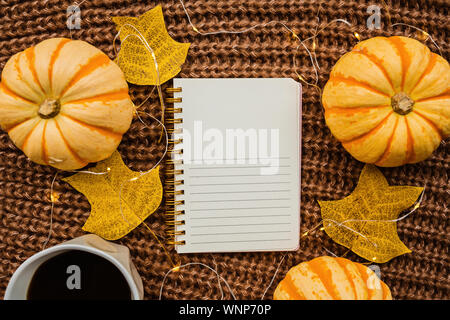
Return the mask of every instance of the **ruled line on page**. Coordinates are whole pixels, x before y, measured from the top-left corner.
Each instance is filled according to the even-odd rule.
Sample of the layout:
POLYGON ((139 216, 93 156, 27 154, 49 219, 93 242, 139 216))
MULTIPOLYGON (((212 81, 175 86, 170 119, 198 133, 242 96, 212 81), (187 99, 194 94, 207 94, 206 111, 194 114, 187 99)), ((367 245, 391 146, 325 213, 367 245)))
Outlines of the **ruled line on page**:
MULTIPOLYGON (((242 183, 226 183, 208 184, 189 184, 189 186, 209 186, 228 185, 260 185, 263 183, 259 182, 246 182, 242 183)), ((289 181, 283 181, 279 182, 264 182, 264 184, 287 184, 292 183, 289 181)))
POLYGON ((223 216, 205 217, 190 217, 190 220, 207 219, 218 219, 225 218, 223 219, 232 218, 251 218, 270 217, 288 217, 292 215, 288 214, 283 214, 281 215, 263 215, 245 216, 223 216))
POLYGON ((276 207, 251 207, 245 208, 247 207, 241 208, 219 208, 211 209, 213 208, 203 209, 192 209, 190 210, 191 212, 196 211, 207 211, 226 210, 238 210, 257 209, 287 209, 292 208, 289 206, 280 206, 276 207))
POLYGON ((270 239, 252 240, 237 240, 223 241, 219 241, 201 242, 193 242, 191 243, 192 245, 197 244, 202 244, 221 243, 232 243, 251 242, 261 242, 280 241, 286 241, 291 240, 290 238, 286 239, 286 238, 284 239, 270 239))
MULTIPOLYGON (((188 166, 190 170, 195 169, 238 169, 243 169, 262 168, 271 168, 271 166, 260 166, 249 165, 245 166, 225 166, 227 167, 219 166, 199 167, 188 166)), ((277 168, 289 168, 292 166, 290 165, 278 165, 277 168)))
POLYGON ((192 200, 189 202, 194 203, 200 203, 219 202, 230 202, 249 201, 281 201, 292 200, 289 198, 270 198, 268 199, 233 199, 215 200, 192 200))
POLYGON ((289 156, 281 156, 279 157, 268 157, 248 158, 223 158, 225 159, 210 158, 194 159, 190 160, 191 162, 198 161, 240 161, 251 160, 249 161, 258 160, 264 160, 279 159, 283 159, 287 160, 292 158, 289 156))
POLYGON ((193 178, 211 178, 230 177, 266 177, 285 176, 290 176, 293 174, 289 173, 285 173, 287 174, 278 174, 268 175, 256 174, 240 175, 242 174, 234 175, 213 175, 197 176, 191 175, 188 177, 193 178))
POLYGON ((230 235, 249 234, 260 234, 275 233, 290 232, 290 230, 279 230, 277 231, 262 231, 250 232, 252 231, 246 232, 233 232, 215 233, 192 233, 191 236, 207 236, 214 235, 212 236, 219 235, 230 235))
POLYGON ((289 225, 292 223, 261 223, 259 224, 240 224, 224 225, 220 224, 214 225, 193 226, 191 226, 191 228, 195 228, 208 227, 208 228, 213 227, 233 227, 248 226, 267 225, 289 225))
POLYGON ((257 191, 259 190, 255 190, 247 191, 249 190, 239 191, 227 191, 209 192, 191 192, 188 194, 193 195, 212 194, 221 194, 246 193, 250 193, 269 192, 290 192, 291 190, 286 189, 284 190, 263 190, 257 191))

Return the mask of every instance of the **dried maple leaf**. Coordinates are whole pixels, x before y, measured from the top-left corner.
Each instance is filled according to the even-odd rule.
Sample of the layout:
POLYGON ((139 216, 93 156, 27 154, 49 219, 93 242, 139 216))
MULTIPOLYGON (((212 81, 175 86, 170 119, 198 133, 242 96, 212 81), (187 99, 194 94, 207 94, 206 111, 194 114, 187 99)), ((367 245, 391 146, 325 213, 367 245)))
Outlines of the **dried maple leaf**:
POLYGON ((159 5, 137 18, 133 17, 113 17, 112 19, 120 35, 121 42, 121 48, 116 61, 124 73, 127 81, 139 85, 157 85, 158 82, 154 59, 151 51, 153 50, 158 66, 160 81, 160 85, 177 75, 181 70, 181 66, 184 62, 186 58, 190 43, 180 43, 172 39, 168 33, 165 24, 161 6, 159 5))
POLYGON ((84 173, 78 173, 63 180, 69 183, 77 190, 85 195, 91 205, 91 213, 82 230, 96 234, 107 240, 116 240, 126 235, 140 224, 159 207, 162 199, 163 190, 159 174, 159 166, 152 170, 150 173, 143 175, 141 173, 130 170, 123 162, 120 155, 116 150, 110 158, 97 164, 97 166, 90 171, 98 173, 107 172, 107 174, 101 174, 97 175, 84 173), (132 178, 141 177, 136 180, 132 178))
POLYGON ((401 186, 389 186, 383 174, 373 165, 366 165, 362 170, 357 187, 351 194, 342 200, 330 201, 319 201, 325 232, 336 242, 350 249, 363 258, 380 263, 386 262, 399 255, 411 252, 398 237, 396 220, 399 214, 413 205, 423 191, 423 187, 401 186))

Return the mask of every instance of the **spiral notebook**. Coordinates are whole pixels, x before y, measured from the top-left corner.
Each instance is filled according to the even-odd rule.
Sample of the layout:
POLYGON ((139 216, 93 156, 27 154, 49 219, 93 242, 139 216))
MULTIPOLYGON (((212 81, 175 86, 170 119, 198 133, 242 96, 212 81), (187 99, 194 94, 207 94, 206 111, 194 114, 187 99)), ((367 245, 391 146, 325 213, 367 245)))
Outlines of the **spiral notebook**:
POLYGON ((293 79, 174 79, 172 88, 166 90, 172 96, 166 100, 174 105, 167 108, 174 116, 167 121, 174 126, 171 130, 172 157, 169 161, 173 168, 169 170, 175 178, 167 180, 169 193, 174 196, 165 202, 174 208, 168 211, 169 234, 178 253, 234 252, 253 251, 283 251, 296 250, 299 245, 300 211, 301 125, 301 85, 293 79))

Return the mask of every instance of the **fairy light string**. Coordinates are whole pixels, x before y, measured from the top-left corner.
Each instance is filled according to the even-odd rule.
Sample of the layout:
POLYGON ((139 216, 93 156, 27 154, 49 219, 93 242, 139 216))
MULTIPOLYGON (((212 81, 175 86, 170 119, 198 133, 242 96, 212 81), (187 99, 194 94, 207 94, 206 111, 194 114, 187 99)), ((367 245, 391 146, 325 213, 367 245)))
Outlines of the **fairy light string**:
MULTIPOLYGON (((221 30, 209 32, 202 32, 195 26, 187 9, 183 0, 179 0, 180 3, 187 18, 189 24, 194 31, 198 34, 204 36, 223 34, 235 34, 235 35, 247 33, 256 29, 262 29, 270 25, 279 25, 290 33, 293 39, 299 43, 294 50, 293 61, 293 71, 301 82, 309 86, 316 88, 321 94, 321 89, 318 85, 319 77, 318 70, 320 67, 315 56, 316 42, 317 36, 327 28, 338 22, 344 23, 349 26, 352 27, 351 23, 344 19, 335 19, 319 29, 318 24, 314 35, 308 38, 301 40, 297 33, 284 22, 275 20, 269 21, 270 22, 256 24, 250 27, 239 30, 221 30), (307 81, 303 75, 298 72, 297 60, 298 52, 301 47, 303 47, 307 53, 314 71, 315 78, 313 83, 307 81), (310 40, 313 40, 313 54, 304 43, 310 40)), ((354 35, 359 41, 360 39, 359 34, 354 31, 354 35)), ((320 11, 319 7, 317 18, 320 11)))
MULTIPOLYGON (((159 68, 155 53, 145 38, 139 30, 134 26, 128 23, 124 23, 121 27, 118 32, 115 36, 113 40, 113 47, 115 54, 117 58, 118 65, 120 57, 116 48, 116 42, 120 35, 124 27, 129 27, 133 29, 136 33, 132 33, 127 35, 121 42, 122 46, 130 36, 136 37, 142 42, 145 48, 150 54, 154 63, 157 82, 156 87, 157 87, 159 99, 162 111, 161 114, 161 123, 164 123, 165 108, 164 99, 162 93, 159 68)), ((161 141, 163 133, 162 131, 160 138, 158 142, 162 142, 161 141)))
POLYGON ((218 265, 213 255, 211 255, 213 262, 215 266, 215 270, 217 275, 217 280, 219 289, 221 293, 221 300, 225 299, 224 298, 224 292, 221 284, 221 280, 218 271, 218 265))
MULTIPOLYGON (((140 31, 133 25, 126 23, 120 28, 113 41, 113 48, 118 61, 120 57, 116 48, 116 40, 119 38, 123 28, 127 26, 133 29, 137 33, 131 33, 121 40, 121 45, 130 37, 137 37, 144 45, 145 49, 149 52, 152 57, 154 64, 157 82, 156 87, 158 90, 159 101, 161 106, 162 112, 161 120, 157 119, 150 114, 141 112, 141 113, 145 114, 157 122, 162 129, 162 133, 159 142, 164 135, 165 139, 165 146, 163 154, 154 166, 149 170, 142 172, 137 176, 120 183, 119 195, 120 211, 122 219, 128 224, 130 225, 123 212, 122 199, 122 194, 125 184, 128 183, 137 181, 144 176, 151 173, 163 160, 168 152, 169 146, 169 138, 167 129, 164 123, 164 114, 165 110, 164 99, 162 94, 159 67, 154 50, 151 47, 140 31)), ((138 215, 134 214, 144 226, 153 236, 159 244, 173 267, 174 268, 178 268, 180 264, 179 262, 175 263, 165 246, 156 234, 138 215)), ((142 119, 137 109, 147 102, 155 88, 155 86, 147 97, 139 106, 135 106, 135 113, 140 122, 146 127, 150 128, 142 119)))
MULTIPOLYGON (((411 210, 404 214, 400 217, 396 219, 379 220, 363 219, 348 219, 341 222, 336 221, 331 219, 324 219, 319 223, 312 228, 301 234, 300 238, 304 238, 311 234, 318 229, 323 232, 326 229, 322 226, 324 222, 331 223, 335 224, 335 227, 342 227, 356 234, 364 239, 376 248, 378 246, 366 237, 356 230, 345 225, 346 223, 355 222, 388 222, 395 223, 402 220, 406 218, 414 212, 419 208, 424 196, 425 191, 425 187, 419 198, 411 209, 411 210)), ((284 261, 286 256, 289 253, 285 253, 280 261, 268 286, 265 290, 261 300, 263 300, 267 292, 271 287, 284 261)), ((332 256, 339 257, 325 247, 323 248, 326 252, 332 256)), ((370 264, 376 262, 377 258, 373 257, 371 262, 365 262, 362 264, 370 264)), ((346 256, 352 249, 348 249, 341 257, 346 256)))
MULTIPOLYGON (((319 28, 319 17, 321 8, 321 6, 319 6, 316 18, 318 21, 316 28, 312 36, 302 40, 293 29, 288 27, 284 22, 276 21, 270 21, 266 23, 256 24, 247 28, 239 30, 221 30, 210 32, 202 32, 195 26, 185 5, 183 0, 179 0, 187 18, 189 24, 195 32, 203 36, 222 34, 242 34, 253 30, 257 28, 264 28, 271 24, 280 25, 293 35, 291 36, 300 43, 295 50, 295 54, 293 59, 294 71, 300 81, 306 84, 317 88, 321 95, 321 88, 317 86, 319 78, 318 70, 320 70, 320 66, 317 60, 316 50, 317 46, 317 36, 335 23, 343 23, 353 29, 353 25, 345 19, 335 19, 327 23, 319 28), (298 51, 301 46, 306 50, 310 58, 315 75, 315 83, 308 83, 303 76, 297 71, 296 57, 298 51), (304 43, 308 41, 312 41, 312 50, 310 51, 304 43)), ((320 222, 320 224, 304 233, 302 237, 306 236, 311 232, 315 230, 325 222, 331 224, 335 224, 335 227, 344 228, 354 233, 367 241, 372 245, 376 247, 377 245, 361 233, 346 225, 347 223, 354 222, 396 222, 402 220, 414 212, 420 205, 424 193, 422 193, 420 200, 410 212, 400 218, 391 220, 347 220, 342 222, 338 222, 330 219, 326 219, 320 222)), ((392 24, 392 27, 399 25, 409 26, 421 32, 429 38, 438 49, 441 52, 440 48, 431 36, 426 32, 420 28, 402 23, 392 24)), ((359 41, 362 39, 360 35, 357 31, 352 31, 355 38, 359 41)), ((391 25, 391 18, 388 10, 387 9, 389 21, 391 25)), ((324 230, 323 226, 320 230, 324 230)), ((376 260, 376 256, 372 259, 376 260)), ((384 0, 383 3, 387 6, 384 0)))
POLYGON ((269 289, 271 288, 274 281, 275 280, 278 273, 284 261, 286 256, 289 253, 284 253, 279 263, 278 264, 273 276, 271 280, 265 290, 261 298, 261 300, 264 300, 264 298, 269 289))
MULTIPOLYGON (((160 124, 165 137, 165 149, 162 156, 150 170, 142 172, 137 176, 121 183, 119 193, 121 217, 124 221, 129 224, 123 212, 122 201, 122 193, 125 183, 136 181, 150 173, 160 164, 167 154, 169 146, 168 143, 169 140, 167 130, 163 122, 164 120, 164 101, 162 96, 162 92, 160 84, 160 76, 158 64, 153 50, 139 31, 133 26, 129 24, 125 24, 124 26, 129 26, 135 29, 138 34, 130 34, 122 40, 122 44, 130 36, 134 36, 141 40, 148 51, 149 51, 153 58, 155 65, 158 93, 162 109, 162 117, 160 121, 148 113, 144 113, 160 124)), ((55 195, 54 189, 54 185, 58 172, 54 176, 51 186, 50 195, 51 204, 49 233, 47 239, 44 243, 43 248, 44 250, 50 239, 53 227, 53 219, 54 205, 58 199, 55 195)), ((157 235, 136 213, 135 216, 139 219, 141 223, 152 235, 154 237, 165 253, 174 269, 178 267, 180 263, 175 263, 167 249, 157 235)), ((137 109, 146 103, 152 94, 155 88, 154 87, 144 101, 138 106, 134 105, 136 115, 139 120, 144 126, 149 127, 142 119, 137 109)), ((86 170, 67 171, 76 173, 98 175, 103 175, 108 174, 112 169, 108 167, 106 172, 94 172, 86 170)), ((118 55, 115 43, 120 34, 121 30, 119 30, 114 39, 113 46, 116 56, 118 55)), ((59 159, 54 159, 55 163, 63 161, 59 159)))
MULTIPOLYGON (((143 42, 146 48, 152 55, 155 66, 158 92, 162 109, 162 117, 160 121, 148 113, 144 113, 157 122, 160 127, 161 125, 165 138, 165 148, 163 154, 154 166, 149 170, 140 172, 139 175, 121 183, 119 191, 120 207, 121 218, 128 224, 130 224, 124 215, 122 203, 122 194, 124 186, 127 183, 133 182, 152 172, 163 160, 168 152, 169 144, 169 139, 167 129, 163 122, 164 120, 164 103, 162 95, 162 91, 160 85, 160 76, 159 69, 153 49, 148 44, 148 43, 139 31, 130 24, 126 24, 123 26, 129 26, 135 29, 139 34, 131 34, 126 36, 122 43, 130 36, 135 36, 143 42)), ((50 227, 49 234, 46 241, 44 243, 43 248, 45 248, 51 236, 53 224, 53 219, 54 205, 57 200, 53 189, 58 172, 57 172, 53 179, 50 192, 51 204, 50 219, 50 227)), ((139 219, 141 223, 153 236, 162 248, 174 269, 178 264, 174 262, 167 249, 156 234, 138 215, 133 214, 139 219)), ((144 126, 149 127, 142 119, 137 109, 147 102, 153 91, 153 89, 145 100, 138 106, 133 105, 136 116, 144 126)), ((112 170, 108 167, 106 172, 93 172, 88 170, 72 171, 67 171, 84 174, 103 175, 107 174, 112 170)), ((114 38, 113 47, 117 57, 118 53, 116 49, 115 42, 120 35, 121 29, 114 38)), ((58 161, 62 161, 57 159, 56 159, 58 161)))
MULTIPOLYGON (((125 222, 130 225, 124 214, 122 204, 122 193, 125 183, 130 182, 136 181, 153 171, 161 162, 164 158, 168 150, 168 136, 166 128, 164 124, 150 114, 146 113, 149 117, 158 122, 162 126, 165 133, 166 141, 165 151, 162 156, 154 166, 149 170, 144 172, 140 172, 138 176, 135 177, 121 183, 119 191, 120 205, 121 216, 124 221, 125 222)), ((59 171, 55 175, 52 181, 50 193, 51 206, 50 219, 50 226, 49 233, 47 239, 43 245, 44 250, 50 239, 52 231, 53 221, 54 204, 58 201, 59 194, 54 191, 54 184, 59 171)), ((170 262, 173 267, 175 267, 180 264, 175 263, 172 258, 167 249, 157 235, 138 215, 134 214, 140 221, 143 226, 150 232, 159 244, 165 253, 170 262)), ((86 170, 81 170, 67 171, 80 174, 103 175, 109 174, 112 169, 108 167, 106 172, 94 172, 86 170)), ((147 127, 149 127, 142 119, 138 113, 137 109, 135 107, 135 111, 140 122, 141 122, 147 127)))
MULTIPOLYGON (((55 174, 52 180, 50 190, 49 197, 50 203, 51 201, 50 217, 49 230, 48 235, 42 246, 42 250, 44 250, 48 244, 51 238, 51 236, 53 229, 53 217, 54 213, 55 205, 59 200, 61 194, 55 191, 54 189, 54 185, 57 177, 59 173, 63 172, 59 170, 55 173, 55 174)), ((106 172, 94 172, 86 170, 72 170, 66 171, 64 172, 78 173, 96 175, 104 175, 109 173, 111 169, 109 168, 108 167, 106 172)), ((61 162, 64 160, 57 159, 56 158, 57 162, 61 162)))
POLYGON ((59 198, 59 194, 55 193, 54 190, 54 186, 56 179, 58 175, 57 171, 52 180, 51 186, 50 197, 51 204, 50 217, 50 221, 49 230, 47 238, 43 244, 42 249, 45 249, 47 245, 50 240, 53 229, 53 218, 54 208, 55 202, 57 202, 59 198))
MULTIPOLYGON (((149 170, 144 172, 140 172, 139 175, 121 183, 119 191, 120 207, 120 211, 122 219, 128 224, 130 225, 129 221, 126 218, 123 211, 122 200, 122 195, 123 189, 126 183, 134 182, 137 181, 144 176, 152 172, 162 161, 165 157, 168 151, 169 146, 168 141, 169 141, 167 129, 163 123, 148 113, 145 114, 150 117, 161 125, 163 129, 165 137, 165 149, 162 156, 153 167, 149 170)), ((175 268, 179 266, 179 262, 175 263, 172 258, 165 246, 156 234, 138 215, 134 214, 144 226, 147 230, 151 232, 151 233, 165 253, 171 264, 175 268)), ((140 122, 144 124, 147 127, 149 127, 142 119, 138 112, 136 108, 135 109, 136 114, 140 122)))
POLYGON ((392 24, 392 27, 401 26, 405 26, 413 29, 420 32, 422 36, 426 39, 430 39, 430 40, 433 44, 438 50, 441 56, 443 56, 442 50, 441 49, 434 39, 429 33, 422 29, 412 25, 404 23, 396 23, 392 24))
POLYGON ((386 11, 390 28, 393 28, 397 26, 403 26, 408 27, 414 29, 417 33, 417 37, 422 41, 426 41, 429 39, 438 50, 441 56, 444 56, 440 47, 431 35, 426 31, 416 26, 404 23, 396 23, 392 24, 392 18, 390 12, 391 1, 389 1, 389 5, 387 4, 385 0, 381 0, 386 11))
MULTIPOLYGON (((300 238, 302 238, 307 236, 316 230, 320 227, 320 231, 324 231, 326 229, 323 226, 324 222, 328 224, 327 227, 332 227, 343 228, 353 233, 362 238, 376 248, 377 248, 376 243, 372 242, 365 236, 360 232, 348 226, 345 224, 358 222, 363 223, 396 223, 405 219, 417 210, 420 206, 423 200, 425 192, 425 187, 421 194, 419 198, 410 210, 398 218, 394 219, 347 219, 343 221, 339 222, 335 220, 331 219, 324 219, 317 224, 317 225, 303 233, 300 238)), ((372 260, 376 261, 378 257, 373 257, 372 260)))
MULTIPOLYGON (((253 31, 258 28, 263 28, 273 25, 278 25, 285 29, 298 44, 295 48, 292 61, 293 67, 293 71, 301 82, 307 85, 316 88, 321 95, 321 88, 318 86, 320 65, 318 63, 316 51, 318 47, 317 37, 328 28, 337 23, 345 24, 353 30, 353 25, 345 19, 335 19, 321 26, 319 18, 321 7, 319 7, 317 15, 317 24, 312 36, 308 37, 303 40, 299 37, 296 31, 283 22, 274 20, 264 23, 256 24, 248 28, 240 30, 221 30, 209 32, 202 32, 195 26, 187 9, 183 0, 179 0, 187 18, 189 24, 196 33, 203 36, 222 34, 233 34, 237 35, 253 31), (313 82, 308 82, 303 75, 298 72, 297 58, 300 49, 304 49, 308 55, 314 74, 314 78, 313 82), (310 48, 305 44, 311 42, 310 48)), ((139 106, 135 106, 135 113, 140 122, 149 127, 142 119, 137 109, 146 104, 156 87, 162 111, 161 121, 157 119, 148 113, 142 113, 147 115, 157 122, 162 128, 159 143, 164 135, 167 143, 166 144, 164 153, 160 160, 150 170, 142 172, 136 177, 122 182, 119 194, 121 206, 122 207, 122 191, 124 184, 136 181, 150 172, 161 163, 168 151, 168 136, 167 129, 164 124, 164 115, 165 105, 160 83, 159 68, 154 51, 136 27, 130 24, 124 24, 114 38, 113 43, 114 52, 119 61, 118 52, 116 48, 116 42, 119 37, 124 27, 131 27, 136 33, 128 34, 125 38, 121 40, 122 45, 129 37, 136 37, 142 42, 154 61, 157 83, 153 88, 148 96, 139 106)), ((184 264, 174 263, 167 249, 156 234, 143 220, 138 217, 145 228, 152 234, 164 251, 173 267, 165 274, 160 291, 160 299, 161 299, 166 278, 173 272, 179 272, 180 270, 189 266, 196 265, 209 269, 217 275, 219 289, 223 298, 224 294, 221 284, 221 280, 225 283, 233 298, 236 298, 230 286, 218 272, 206 264, 194 262, 184 264)), ((318 229, 324 230, 323 224, 328 223, 333 225, 337 228, 344 228, 363 238, 376 247, 376 244, 371 242, 362 234, 346 225, 351 222, 390 222, 394 223, 402 220, 411 214, 419 207, 423 197, 424 192, 422 192, 420 199, 411 211, 399 218, 391 220, 347 220, 340 222, 329 219, 322 220, 319 224, 301 234, 301 238, 306 237, 318 229)), ((389 23, 391 27, 404 26, 412 28, 419 32, 425 39, 429 39, 442 55, 441 49, 432 36, 425 31, 417 27, 403 23, 397 23, 391 24, 391 18, 386 2, 382 0, 388 12, 389 23)), ((54 205, 58 200, 59 196, 53 190, 54 185, 58 172, 57 172, 52 181, 50 195, 50 199, 52 204, 50 218, 50 229, 48 237, 43 246, 45 248, 51 236, 52 229, 54 205)), ((281 266, 285 260, 286 254, 284 254, 277 267, 272 278, 261 299, 264 299, 265 295, 272 285, 278 273, 281 266)), ((98 173, 85 170, 71 172, 100 175, 109 174, 110 168, 105 172, 98 173)), ((361 40, 360 34, 355 31, 352 31, 353 36, 359 41, 361 40)), ((128 223, 125 216, 121 207, 122 219, 128 223)), ((57 159, 51 159, 56 163, 61 160, 57 159)))
MULTIPOLYGON (((226 280, 214 269, 211 267, 203 263, 197 262, 191 262, 176 267, 171 269, 165 273, 160 289, 159 300, 162 300, 162 297, 165 283, 167 278, 172 272, 176 272, 184 268, 195 265, 196 266, 200 266, 207 269, 211 271, 223 282, 224 282, 229 292, 234 300, 237 300, 233 290, 226 280)), ((224 294, 221 286, 219 286, 219 287, 223 298, 224 294)))

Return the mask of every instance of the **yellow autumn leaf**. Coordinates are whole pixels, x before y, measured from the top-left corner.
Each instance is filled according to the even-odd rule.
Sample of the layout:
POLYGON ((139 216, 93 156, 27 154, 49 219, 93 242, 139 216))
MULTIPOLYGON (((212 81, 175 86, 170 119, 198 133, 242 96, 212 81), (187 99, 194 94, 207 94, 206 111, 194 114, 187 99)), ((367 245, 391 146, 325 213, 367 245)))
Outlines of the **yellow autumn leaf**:
POLYGON ((96 234, 105 239, 110 240, 116 240, 126 235, 140 224, 159 207, 162 199, 163 189, 159 174, 159 166, 147 174, 141 175, 141 173, 130 170, 124 163, 119 153, 115 151, 112 156, 108 159, 98 163, 96 167, 89 170, 96 173, 107 173, 98 175, 83 173, 78 173, 63 180, 69 183, 77 190, 86 196, 91 206, 91 213, 82 230, 96 234), (140 177, 138 180, 130 181, 135 177, 140 177))
POLYGON ((180 43, 172 39, 168 33, 165 24, 161 6, 159 5, 137 18, 133 17, 113 17, 112 19, 116 26, 117 31, 120 33, 121 46, 116 62, 123 71, 128 82, 139 85, 157 85, 158 83, 154 59, 151 52, 152 49, 157 61, 160 79, 160 85, 174 77, 181 71, 181 66, 184 62, 186 58, 190 43, 180 43))
POLYGON ((389 186, 383 174, 373 165, 366 165, 362 171, 356 188, 351 194, 342 200, 330 201, 318 201, 321 208, 322 219, 325 232, 336 242, 350 249, 360 256, 368 260, 379 263, 384 263, 397 256, 411 252, 398 237, 396 220, 400 213, 414 205, 420 195, 423 191, 423 187, 401 186, 389 186))

